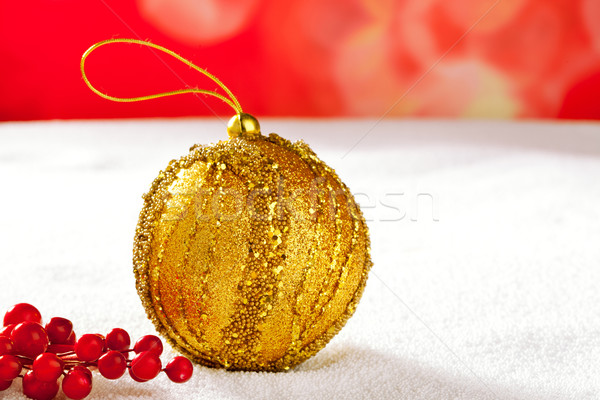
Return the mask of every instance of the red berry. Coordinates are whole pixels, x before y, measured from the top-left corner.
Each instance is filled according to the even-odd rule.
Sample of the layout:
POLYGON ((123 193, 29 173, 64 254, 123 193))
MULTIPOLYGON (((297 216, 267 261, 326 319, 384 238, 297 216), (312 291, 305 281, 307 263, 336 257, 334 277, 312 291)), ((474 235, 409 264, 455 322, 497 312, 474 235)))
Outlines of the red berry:
POLYGON ((192 364, 189 359, 181 356, 177 356, 166 365, 165 371, 170 380, 177 383, 182 383, 188 381, 191 377, 193 372, 193 368, 192 364))
POLYGON ((120 328, 115 328, 107 335, 106 340, 107 345, 109 349, 119 351, 123 351, 128 350, 131 342, 129 334, 124 330, 120 328))
POLYGON ((103 345, 103 349, 102 353, 106 352, 108 349, 106 342, 106 340, 105 336, 100 334, 95 334, 100 338, 101 338, 103 345))
POLYGON ((79 365, 75 366, 71 369, 74 370, 79 371, 85 373, 89 378, 91 382, 92 379, 92 372, 86 367, 79 365))
POLYGON ((10 338, 11 333, 14 328, 17 324, 11 324, 4 327, 0 330, 0 336, 8 337, 10 338))
POLYGON ((87 373, 84 371, 75 367, 67 373, 62 382, 62 390, 67 397, 74 400, 79 400, 84 398, 89 395, 92 389, 92 385, 91 372, 88 376, 89 369, 87 373))
POLYGON ((49 339, 52 344, 66 344, 67 341, 73 330, 73 326, 71 321, 67 319, 59 317, 54 317, 46 324, 45 328, 47 332, 49 339))
POLYGON ((23 392, 26 396, 35 400, 50 400, 54 398, 58 392, 59 388, 57 381, 49 382, 44 382, 39 380, 34 377, 33 371, 28 371, 23 378, 23 392))
POLYGON ((56 381, 60 377, 62 373, 64 368, 64 364, 63 360, 56 355, 51 353, 43 353, 36 358, 33 363, 32 369, 34 373, 36 379, 45 382, 49 382, 56 381))
POLYGON ((148 351, 143 351, 134 358, 131 363, 131 374, 138 378, 142 380, 150 380, 156 377, 160 373, 162 366, 160 359, 155 353, 148 351))
POLYGON ((98 363, 98 367, 99 371, 105 378, 110 379, 117 379, 123 376, 127 368, 127 360, 123 354, 115 350, 111 350, 106 353, 99 358, 98 363))
POLYGON ((14 328, 11 334, 11 340, 13 341, 15 353, 32 359, 45 352, 48 346, 49 342, 46 332, 42 326, 35 322, 26 321, 19 324, 14 328))
POLYGON ((102 354, 104 350, 105 346, 104 339, 100 335, 94 334, 84 334, 76 343, 74 349, 76 353, 79 360, 84 361, 90 361, 89 362, 97 360, 102 354))
POLYGON ((134 373, 133 373, 131 368, 129 368, 129 374, 132 379, 137 382, 143 383, 149 381, 147 380, 138 378, 134 373))
POLYGON ((6 354, 13 354, 14 352, 14 345, 11 339, 7 337, 1 336, 0 337, 0 356, 6 354))
POLYGON ((12 380, 10 381, 0 381, 0 391, 3 391, 8 389, 12 384, 12 380))
POLYGON ((22 369, 22 365, 20 361, 16 356, 12 355, 2 355, 0 358, 0 381, 10 381, 16 378, 20 373, 22 369))
POLYGON ((33 306, 29 304, 25 303, 19 303, 10 308, 6 313, 4 317, 3 324, 5 326, 12 324, 18 324, 27 321, 35 322, 41 324, 42 320, 40 312, 33 306))
POLYGON ((75 332, 73 331, 68 338, 64 344, 70 345, 74 345, 76 343, 77 339, 75 332))
POLYGON ((154 335, 145 335, 138 340, 135 344, 134 348, 134 352, 137 354, 147 351, 147 352, 151 352, 157 356, 161 356, 163 349, 163 345, 161 339, 154 335))
POLYGON ((74 350, 74 346, 72 345, 58 344, 50 344, 47 349, 46 352, 50 353, 59 354, 64 353, 71 352, 74 350))

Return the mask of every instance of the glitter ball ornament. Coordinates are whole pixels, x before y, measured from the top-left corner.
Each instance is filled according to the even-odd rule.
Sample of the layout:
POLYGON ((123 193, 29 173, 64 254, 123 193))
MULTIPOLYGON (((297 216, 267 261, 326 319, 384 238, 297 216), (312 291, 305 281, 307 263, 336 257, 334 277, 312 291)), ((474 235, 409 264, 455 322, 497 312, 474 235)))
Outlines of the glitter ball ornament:
MULTIPOLYGON (((233 107, 237 113, 228 124, 229 139, 212 145, 195 145, 180 160, 172 160, 154 181, 145 197, 134 240, 134 267, 137 289, 148 315, 158 330, 177 349, 197 363, 234 370, 277 371, 289 369, 317 353, 339 331, 354 312, 363 291, 371 264, 367 225, 350 191, 333 170, 328 166, 303 142, 292 143, 274 133, 264 136, 256 119, 244 113, 232 93, 213 76, 160 46, 147 44, 179 59, 208 76, 226 91, 230 98, 197 89, 190 90, 218 97, 233 107)), ((104 98, 116 99, 94 90, 104 98)))
POLYGON ((173 161, 159 175, 146 196, 136 233, 134 261, 138 292, 151 319, 172 344, 195 361, 209 366, 248 370, 283 370, 295 365, 315 354, 337 333, 354 311, 365 284, 370 266, 368 232, 363 218, 350 192, 333 170, 324 163, 302 142, 292 143, 274 134, 262 136, 252 118, 243 113, 230 123, 230 139, 211 146, 194 145, 188 155, 173 161), (251 129, 238 129, 243 125, 249 125, 251 129))

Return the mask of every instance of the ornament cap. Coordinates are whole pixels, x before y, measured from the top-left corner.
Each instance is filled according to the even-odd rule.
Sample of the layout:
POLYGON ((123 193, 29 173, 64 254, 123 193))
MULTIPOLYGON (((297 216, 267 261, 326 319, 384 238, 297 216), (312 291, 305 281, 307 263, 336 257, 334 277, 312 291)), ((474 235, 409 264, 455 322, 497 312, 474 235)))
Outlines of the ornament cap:
POLYGON ((257 119, 251 115, 246 113, 238 113, 229 120, 227 128, 227 131, 230 137, 255 136, 260 134, 260 125, 257 119))

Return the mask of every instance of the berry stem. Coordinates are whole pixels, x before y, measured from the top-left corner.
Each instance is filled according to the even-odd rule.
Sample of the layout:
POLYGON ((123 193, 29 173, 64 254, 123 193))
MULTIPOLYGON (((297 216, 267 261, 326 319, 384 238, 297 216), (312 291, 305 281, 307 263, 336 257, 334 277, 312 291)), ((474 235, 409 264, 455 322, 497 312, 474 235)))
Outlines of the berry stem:
POLYGON ((31 364, 33 363, 33 359, 30 358, 25 356, 19 355, 15 356, 17 357, 23 360, 23 361, 27 361, 27 364, 31 364))
POLYGON ((62 361, 68 362, 73 360, 74 361, 78 361, 77 356, 74 352, 73 354, 68 354, 64 356, 62 356, 60 357, 64 360, 62 361))

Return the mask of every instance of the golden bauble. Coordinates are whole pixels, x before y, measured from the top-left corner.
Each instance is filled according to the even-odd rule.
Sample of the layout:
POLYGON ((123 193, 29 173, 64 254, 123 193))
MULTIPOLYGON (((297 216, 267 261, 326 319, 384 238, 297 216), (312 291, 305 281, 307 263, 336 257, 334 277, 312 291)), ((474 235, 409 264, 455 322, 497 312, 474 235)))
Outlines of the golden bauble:
MULTIPOLYGON (((178 350, 200 364, 236 370, 286 370, 314 355, 338 332, 353 313, 363 291, 371 265, 368 231, 365 221, 350 191, 330 168, 303 142, 292 143, 274 134, 264 136, 258 131, 244 128, 237 131, 229 139, 210 146, 194 145, 188 155, 173 161, 159 175, 146 195, 135 236, 134 265, 137 289, 147 313, 159 331, 178 350)), ((252 128, 252 121, 239 125, 252 128)))

